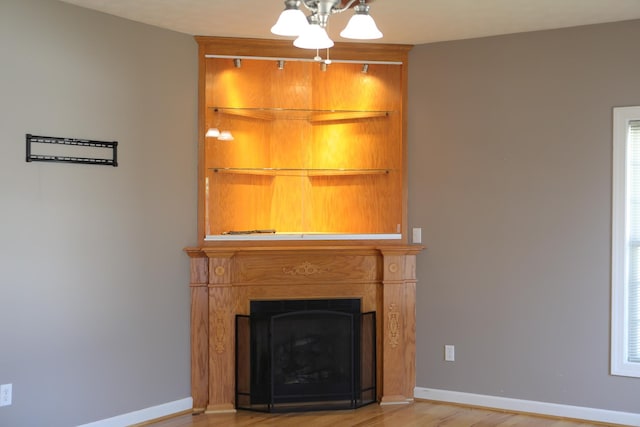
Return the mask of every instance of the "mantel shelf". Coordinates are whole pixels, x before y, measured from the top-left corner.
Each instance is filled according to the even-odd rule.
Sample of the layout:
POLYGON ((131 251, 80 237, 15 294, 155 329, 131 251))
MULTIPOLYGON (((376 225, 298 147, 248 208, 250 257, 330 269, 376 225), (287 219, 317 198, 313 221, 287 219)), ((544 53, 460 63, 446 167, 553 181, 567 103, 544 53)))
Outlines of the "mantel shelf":
POLYGON ((364 234, 354 233, 341 233, 297 232, 279 232, 275 233, 262 233, 238 234, 206 235, 205 241, 303 241, 318 241, 323 240, 336 241, 347 240, 351 241, 362 240, 400 240, 403 236, 399 233, 368 233, 364 234))
POLYGON ((317 122, 345 121, 374 118, 379 117, 386 117, 395 112, 388 110, 358 110, 296 109, 274 108, 247 108, 225 107, 209 107, 214 113, 225 114, 255 119, 271 121, 276 120, 305 120, 312 123, 317 122))
POLYGON ((307 176, 311 177, 318 176, 339 176, 362 175, 385 175, 390 173, 391 169, 351 169, 335 168, 331 169, 313 168, 220 168, 214 167, 209 169, 215 173, 240 174, 255 175, 278 176, 307 176))

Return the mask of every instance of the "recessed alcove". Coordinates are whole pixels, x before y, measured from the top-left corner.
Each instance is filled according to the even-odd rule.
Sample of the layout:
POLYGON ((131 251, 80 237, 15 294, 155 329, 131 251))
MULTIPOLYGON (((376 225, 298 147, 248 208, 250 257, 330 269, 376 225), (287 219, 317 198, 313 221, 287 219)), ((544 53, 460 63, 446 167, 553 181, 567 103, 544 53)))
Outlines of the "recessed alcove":
POLYGON ((333 63, 323 71, 305 50, 298 49, 283 41, 197 37, 200 47, 200 73, 199 238, 204 245, 243 241, 358 241, 406 243, 405 101, 408 46, 388 45, 337 44, 331 51, 333 63), (234 138, 220 138, 220 132, 230 132, 234 138), (369 64, 368 73, 363 73, 361 60, 369 64), (242 68, 235 67, 234 60, 242 57, 242 68), (277 62, 286 60, 286 67, 278 68, 277 62))

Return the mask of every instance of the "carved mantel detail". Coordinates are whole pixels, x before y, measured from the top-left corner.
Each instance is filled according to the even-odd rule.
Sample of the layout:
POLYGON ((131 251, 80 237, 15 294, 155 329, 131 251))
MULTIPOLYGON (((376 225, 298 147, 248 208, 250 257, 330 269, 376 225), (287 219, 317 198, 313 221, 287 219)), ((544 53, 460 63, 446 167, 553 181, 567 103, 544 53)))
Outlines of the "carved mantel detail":
POLYGON ((219 312, 215 312, 215 342, 214 346, 215 350, 218 354, 224 353, 225 349, 226 336, 225 321, 223 313, 219 312))
POLYGON ((303 263, 293 267, 284 267, 283 272, 288 275, 292 275, 309 276, 326 272, 329 269, 324 268, 324 269, 317 265, 315 265, 307 261, 303 262, 303 263))
POLYGON ((400 326, 399 318, 400 314, 397 304, 393 303, 388 307, 389 332, 389 340, 392 348, 397 348, 399 344, 400 326))

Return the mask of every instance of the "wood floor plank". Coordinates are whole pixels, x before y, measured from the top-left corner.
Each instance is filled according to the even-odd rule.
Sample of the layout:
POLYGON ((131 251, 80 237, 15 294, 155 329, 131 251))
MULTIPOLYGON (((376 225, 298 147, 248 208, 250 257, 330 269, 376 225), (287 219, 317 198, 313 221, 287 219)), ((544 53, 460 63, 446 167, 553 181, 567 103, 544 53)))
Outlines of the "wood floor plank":
POLYGON ((153 427, 355 427, 589 427, 602 426, 602 424, 514 413, 437 402, 419 401, 409 405, 397 405, 381 406, 374 404, 355 410, 276 414, 268 414, 246 411, 229 414, 218 414, 182 415, 172 418, 146 424, 153 427))

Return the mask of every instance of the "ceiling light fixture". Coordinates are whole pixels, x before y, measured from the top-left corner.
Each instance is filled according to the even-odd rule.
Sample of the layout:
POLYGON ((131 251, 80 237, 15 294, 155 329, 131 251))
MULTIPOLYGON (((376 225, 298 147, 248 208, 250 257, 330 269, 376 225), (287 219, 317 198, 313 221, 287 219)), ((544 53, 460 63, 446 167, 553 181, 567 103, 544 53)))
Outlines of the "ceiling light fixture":
MULTIPOLYGON (((326 31, 329 16, 336 13, 340 13, 349 9, 358 0, 348 0, 345 5, 343 0, 284 0, 285 8, 275 25, 270 29, 273 34, 285 36, 296 36, 297 38, 294 42, 294 46, 305 49, 320 49, 332 47, 334 43, 329 37, 326 31), (300 8, 301 3, 310 11, 310 15, 306 18, 300 8)), ((383 35, 377 27, 369 12, 370 7, 366 4, 366 0, 359 0, 359 4, 354 7, 354 13, 344 30, 339 34, 344 38, 364 40, 381 38, 383 35)))
POLYGON ((293 43, 295 47, 306 49, 322 49, 331 47, 335 44, 329 37, 325 28, 321 26, 317 15, 310 15, 308 18, 309 24, 302 31, 293 43))
POLYGON ((375 22, 369 13, 370 6, 366 5, 365 1, 361 0, 359 4, 354 9, 355 13, 350 19, 346 27, 341 31, 340 36, 344 38, 353 39, 378 39, 383 37, 383 35, 377 27, 375 22))

